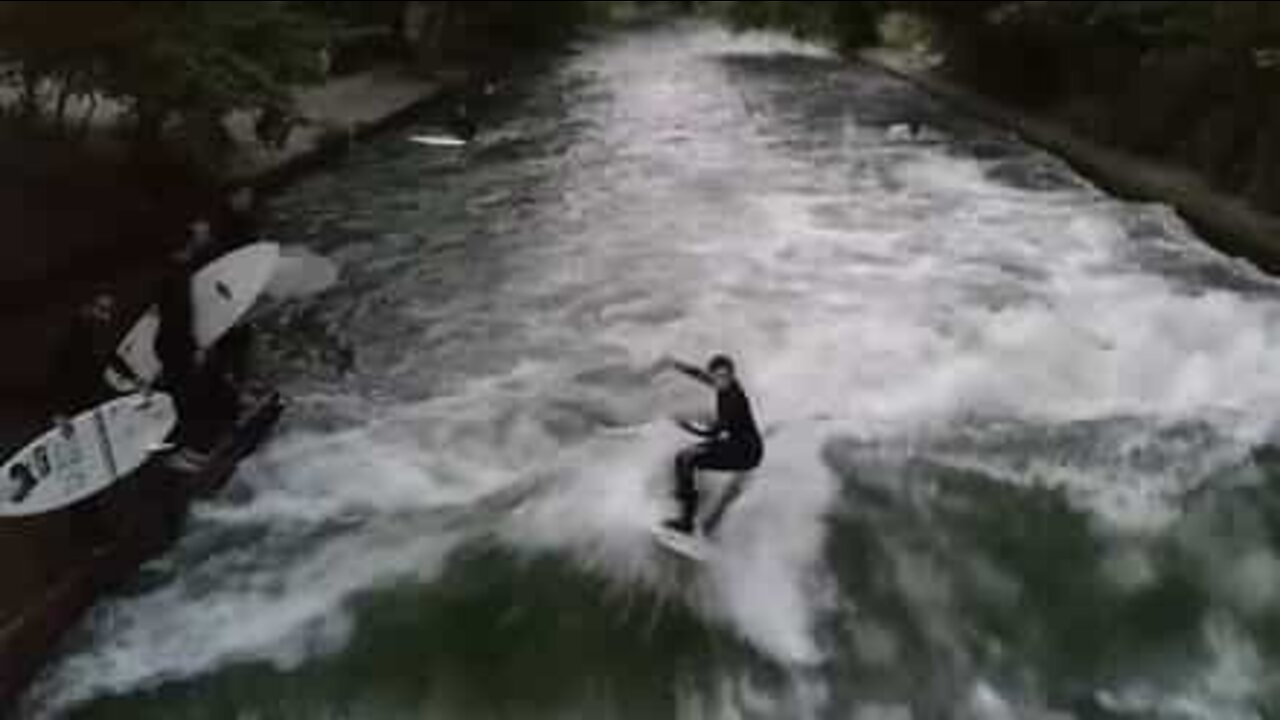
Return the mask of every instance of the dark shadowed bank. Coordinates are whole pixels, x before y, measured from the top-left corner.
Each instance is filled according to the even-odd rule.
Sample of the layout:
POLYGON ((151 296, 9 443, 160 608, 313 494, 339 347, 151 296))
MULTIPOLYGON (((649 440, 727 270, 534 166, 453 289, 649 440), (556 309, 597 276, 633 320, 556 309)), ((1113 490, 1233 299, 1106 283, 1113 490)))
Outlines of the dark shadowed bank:
MULTIPOLYGON (((215 3, 0 3, 0 104, 0 213, 7 231, 0 247, 0 324, 12 338, 0 374, 0 446, 7 454, 48 427, 51 352, 76 306, 101 290, 116 294, 126 319, 150 305, 166 256, 185 236, 187 224, 195 217, 219 218, 231 190, 248 185, 264 194, 347 152, 353 143, 411 118, 437 118, 445 124, 464 102, 483 120, 483 96, 501 90, 501 78, 560 48, 590 21, 608 17, 579 2, 456 2, 282 3, 230 3, 250 9, 254 22, 215 3), (223 40, 252 69, 243 77, 229 77, 216 63, 223 40), (194 60, 179 71, 167 53, 176 47, 194 60), (277 44, 241 42, 269 27, 277 44), (93 16, 93 22, 66 22, 80 12, 93 16), (308 75, 318 60, 322 81, 308 75)), ((0 557, 8 571, 0 592, 0 716, 10 706, 68 629, 100 594, 129 580, 140 563, 166 549, 180 531, 191 499, 218 489, 276 421, 282 407, 270 395, 248 410, 217 447, 210 465, 196 475, 182 475, 153 462, 89 502, 36 518, 0 521, 0 557)))

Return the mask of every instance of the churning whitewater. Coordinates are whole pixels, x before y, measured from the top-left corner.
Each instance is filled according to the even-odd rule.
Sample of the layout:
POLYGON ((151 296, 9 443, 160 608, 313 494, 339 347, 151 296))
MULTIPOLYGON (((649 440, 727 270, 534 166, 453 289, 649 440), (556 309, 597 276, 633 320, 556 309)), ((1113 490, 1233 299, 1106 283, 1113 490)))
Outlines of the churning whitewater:
POLYGON ((335 259, 343 275, 332 291, 266 317, 260 364, 296 401, 283 431, 222 496, 198 508, 182 542, 122 594, 98 607, 26 699, 26 715, 95 718, 974 718, 1259 718, 1280 707, 1274 625, 1280 616, 1280 560, 1271 547, 1280 501, 1270 487, 1269 438, 1280 415, 1280 284, 1207 248, 1168 208, 1115 200, 1015 137, 956 115, 901 82, 794 43, 691 26, 627 31, 585 43, 574 56, 509 84, 474 144, 462 151, 417 147, 389 135, 275 200, 273 235, 335 259), (709 407, 709 396, 678 378, 652 379, 646 369, 665 352, 700 360, 719 350, 735 356, 764 427, 768 452, 706 566, 689 565, 657 549, 648 528, 670 511, 671 458, 684 440, 667 417, 709 407))

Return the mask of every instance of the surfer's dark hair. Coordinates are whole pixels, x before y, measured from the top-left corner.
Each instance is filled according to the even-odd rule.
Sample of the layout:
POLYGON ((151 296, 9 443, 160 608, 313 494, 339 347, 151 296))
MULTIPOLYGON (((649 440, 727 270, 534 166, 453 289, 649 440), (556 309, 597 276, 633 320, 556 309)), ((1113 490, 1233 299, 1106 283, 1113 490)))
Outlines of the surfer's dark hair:
POLYGON ((707 364, 708 371, 713 372, 722 369, 726 370, 731 373, 735 372, 735 365, 731 358, 723 354, 717 354, 710 358, 707 364))

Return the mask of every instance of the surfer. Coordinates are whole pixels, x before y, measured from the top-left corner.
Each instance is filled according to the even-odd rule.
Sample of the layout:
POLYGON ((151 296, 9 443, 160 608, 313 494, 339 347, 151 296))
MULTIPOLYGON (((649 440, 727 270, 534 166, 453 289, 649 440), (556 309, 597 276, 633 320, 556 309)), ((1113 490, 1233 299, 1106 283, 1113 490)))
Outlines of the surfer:
MULTIPOLYGON (((259 241, 261 236, 258 199, 252 187, 245 185, 236 189, 227 199, 221 215, 215 224, 213 232, 218 244, 218 251, 224 253, 259 241)), ((216 362, 224 368, 221 374, 228 375, 225 390, 242 385, 241 381, 248 373, 247 367, 249 350, 251 343, 251 331, 248 325, 238 324, 226 333, 208 359, 216 362)))
MULTIPOLYGON (((757 467, 763 458, 763 442, 755 421, 748 399, 737 378, 733 361, 725 355, 716 355, 710 359, 705 369, 668 357, 659 362, 658 370, 673 369, 716 390, 716 419, 706 426, 682 419, 677 422, 683 430, 702 438, 700 442, 681 451, 675 459, 675 496, 680 505, 680 516, 663 522, 666 527, 688 534, 694 533, 699 500, 696 476, 697 470, 746 471, 757 467)), ((706 534, 712 532, 728 502, 723 500, 703 529, 706 534)), ((741 489, 740 483, 735 485, 730 501, 741 489)))
POLYGON ((211 227, 207 221, 196 218, 189 227, 190 234, 186 243, 169 257, 170 266, 162 282, 159 295, 160 323, 155 348, 163 369, 159 385, 173 396, 178 416, 178 430, 175 441, 182 448, 178 453, 194 451, 192 446, 205 439, 208 422, 203 419, 202 404, 202 384, 198 370, 202 360, 195 337, 193 300, 191 294, 191 277, 199 268, 199 261, 212 243, 211 227))
POLYGON ((175 393, 175 397, 182 397, 184 388, 190 385, 195 371, 201 360, 194 333, 194 313, 190 286, 192 275, 197 271, 213 243, 212 229, 209 222, 199 217, 190 224, 188 241, 169 258, 170 266, 161 286, 159 303, 161 320, 155 348, 164 368, 163 385, 175 393))

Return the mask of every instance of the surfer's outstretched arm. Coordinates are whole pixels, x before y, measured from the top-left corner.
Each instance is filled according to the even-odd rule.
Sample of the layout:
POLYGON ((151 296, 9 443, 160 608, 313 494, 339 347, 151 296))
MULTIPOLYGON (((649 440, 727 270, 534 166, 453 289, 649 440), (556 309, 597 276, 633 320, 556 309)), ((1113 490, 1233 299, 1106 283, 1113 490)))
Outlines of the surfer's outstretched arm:
POLYGON ((677 419, 676 422, 679 427, 689 433, 698 437, 705 438, 714 438, 719 434, 719 430, 715 425, 707 426, 701 425, 686 419, 677 419))
POLYGON ((709 373, 703 369, 695 365, 689 364, 668 356, 664 358, 659 364, 659 368, 671 368, 707 386, 714 387, 713 379, 709 373))

